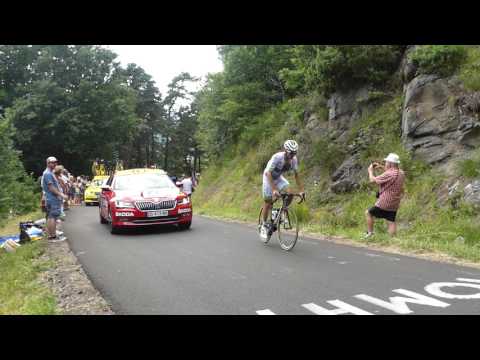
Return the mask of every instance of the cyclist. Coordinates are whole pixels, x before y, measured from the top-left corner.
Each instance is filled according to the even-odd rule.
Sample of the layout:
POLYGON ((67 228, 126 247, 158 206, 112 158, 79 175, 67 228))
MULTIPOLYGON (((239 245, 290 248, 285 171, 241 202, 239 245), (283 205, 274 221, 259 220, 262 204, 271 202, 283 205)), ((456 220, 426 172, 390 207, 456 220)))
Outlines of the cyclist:
POLYGON ((274 200, 280 196, 280 192, 285 193, 289 193, 289 182, 281 175, 291 170, 294 172, 296 183, 300 190, 300 195, 305 196, 303 183, 298 172, 298 160, 296 156, 298 149, 298 145, 296 141, 292 140, 287 140, 284 144, 284 151, 275 153, 269 161, 263 173, 263 196, 264 202, 262 214, 263 216, 263 223, 260 229, 260 236, 263 238, 267 238, 272 230, 271 217, 271 212, 274 200))

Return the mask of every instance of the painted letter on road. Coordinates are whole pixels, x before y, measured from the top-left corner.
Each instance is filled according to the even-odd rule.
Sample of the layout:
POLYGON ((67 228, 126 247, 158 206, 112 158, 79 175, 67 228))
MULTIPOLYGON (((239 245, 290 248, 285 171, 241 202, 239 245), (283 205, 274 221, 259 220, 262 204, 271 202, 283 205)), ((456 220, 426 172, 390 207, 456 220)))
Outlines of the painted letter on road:
POLYGON ((373 314, 339 300, 334 300, 330 301, 326 301, 330 304, 338 308, 334 310, 329 310, 313 303, 305 304, 302 305, 303 307, 317 315, 337 315, 344 314, 367 315, 373 315, 373 314))
POLYGON ((408 314, 414 312, 407 307, 407 303, 412 303, 416 304, 425 305, 444 308, 450 306, 450 304, 440 301, 434 298, 422 295, 409 290, 401 289, 397 289, 392 291, 404 295, 409 296, 410 297, 389 297, 390 302, 385 301, 365 294, 355 295, 356 298, 366 301, 375 305, 380 306, 399 314, 408 314))
MULTIPOLYGON (((480 291, 476 293, 463 295, 459 294, 454 294, 443 291, 442 288, 453 288, 460 287, 480 290, 480 285, 480 284, 475 284, 455 282, 436 282, 438 283, 433 283, 426 286, 425 290, 432 295, 443 298, 450 299, 480 299, 480 291)), ((476 281, 472 279, 468 279, 468 281, 472 281, 476 281)))

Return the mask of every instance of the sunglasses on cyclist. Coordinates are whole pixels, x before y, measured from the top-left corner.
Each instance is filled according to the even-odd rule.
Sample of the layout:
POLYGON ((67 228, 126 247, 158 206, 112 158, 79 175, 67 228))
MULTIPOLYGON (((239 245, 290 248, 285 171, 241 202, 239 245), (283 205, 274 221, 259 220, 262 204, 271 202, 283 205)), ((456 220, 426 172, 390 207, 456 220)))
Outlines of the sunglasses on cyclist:
POLYGON ((295 152, 287 151, 287 154, 291 156, 295 156, 297 153, 298 152, 295 152))

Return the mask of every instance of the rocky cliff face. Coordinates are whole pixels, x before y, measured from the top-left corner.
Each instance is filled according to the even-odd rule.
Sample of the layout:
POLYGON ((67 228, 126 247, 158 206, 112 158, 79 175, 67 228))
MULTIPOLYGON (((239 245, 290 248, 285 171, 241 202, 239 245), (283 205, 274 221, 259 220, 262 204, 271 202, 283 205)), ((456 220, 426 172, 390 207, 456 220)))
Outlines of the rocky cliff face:
MULTIPOLYGON (((433 166, 452 173, 455 163, 480 145, 480 92, 472 93, 465 90, 460 80, 455 77, 442 78, 437 75, 420 75, 415 66, 408 59, 408 52, 415 48, 411 46, 407 50, 400 64, 398 73, 403 83, 403 105, 401 117, 402 141, 406 149, 411 152, 413 158, 420 159, 433 166)), ((360 141, 347 144, 348 133, 361 117, 364 111, 372 109, 376 104, 369 99, 372 88, 367 86, 344 93, 335 93, 328 100, 328 124, 318 125, 322 123, 312 115, 307 120, 307 130, 328 131, 332 139, 348 148, 349 153, 346 159, 332 175, 330 189, 335 193, 348 192, 358 188, 360 183, 365 177, 365 169, 359 163, 359 151, 363 134, 359 134, 360 141)), ((480 206, 480 188, 477 180, 472 183, 461 183, 465 200, 480 206)))
POLYGON ((404 143, 407 149, 412 151, 414 156, 432 165, 457 158, 480 145, 480 125, 478 107, 480 94, 469 94, 465 92, 457 79, 453 78, 442 79, 434 75, 420 75, 409 82, 406 88, 402 119, 402 130, 404 143))

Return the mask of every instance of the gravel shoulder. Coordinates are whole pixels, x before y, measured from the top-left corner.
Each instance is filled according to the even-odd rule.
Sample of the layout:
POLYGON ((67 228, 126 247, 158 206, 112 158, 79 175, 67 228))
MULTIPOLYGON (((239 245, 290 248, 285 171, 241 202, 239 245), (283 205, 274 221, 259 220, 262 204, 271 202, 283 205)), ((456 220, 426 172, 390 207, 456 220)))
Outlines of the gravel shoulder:
POLYGON ((95 288, 88 278, 81 265, 69 247, 68 241, 57 243, 48 243, 45 252, 41 257, 54 265, 40 275, 40 281, 52 290, 57 300, 57 308, 62 315, 113 315, 114 313, 110 305, 95 288))

